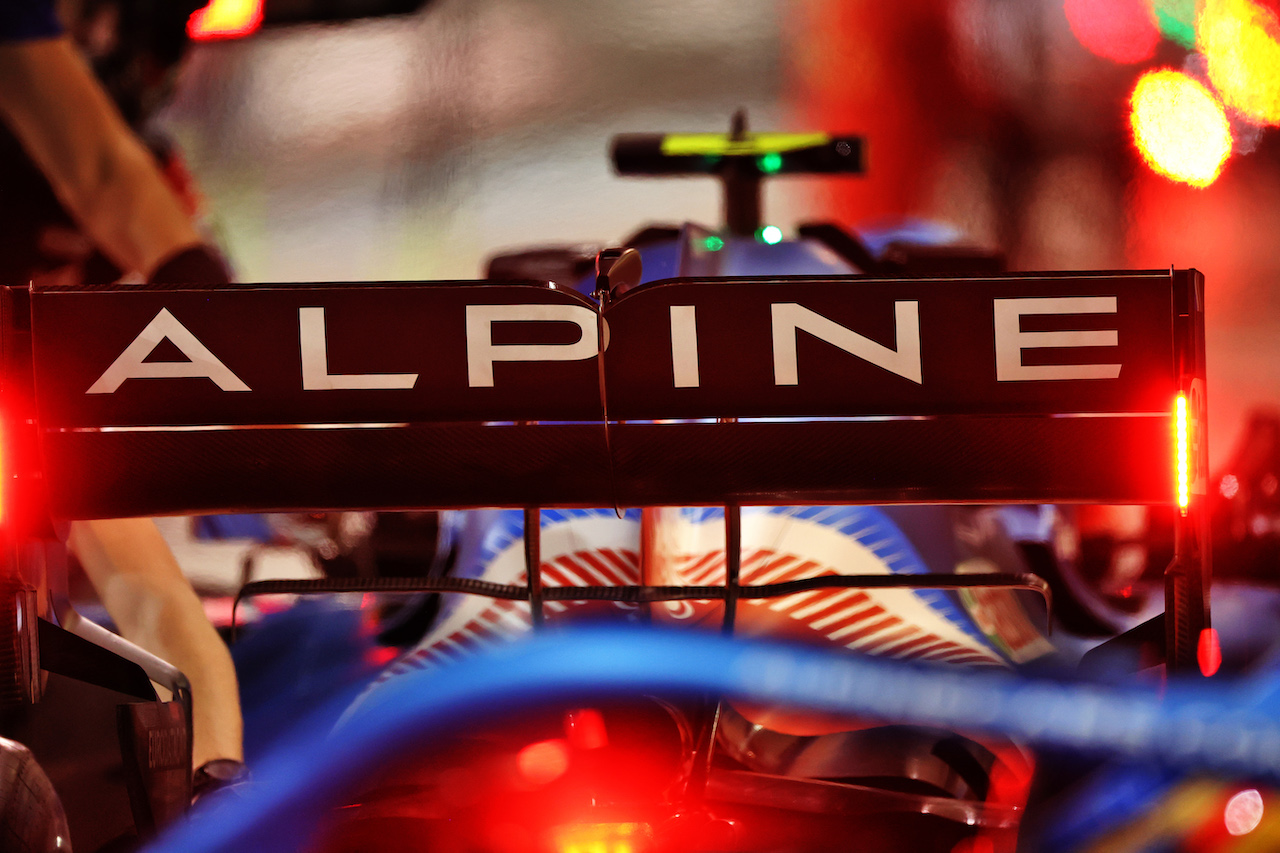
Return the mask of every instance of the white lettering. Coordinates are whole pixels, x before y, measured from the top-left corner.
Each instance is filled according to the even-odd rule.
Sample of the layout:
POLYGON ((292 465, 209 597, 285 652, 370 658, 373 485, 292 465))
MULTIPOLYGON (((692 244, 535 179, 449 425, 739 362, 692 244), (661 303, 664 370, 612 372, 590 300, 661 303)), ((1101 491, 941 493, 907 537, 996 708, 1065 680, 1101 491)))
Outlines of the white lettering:
POLYGON ((299 309, 299 326, 302 373, 304 390, 391 389, 408 389, 413 387, 419 374, 332 374, 328 373, 325 309, 321 307, 305 307, 299 309))
POLYGON ((680 388, 700 386, 695 306, 672 306, 670 308, 670 319, 672 344, 671 348, 674 383, 674 387, 680 388))
POLYGON ((166 309, 162 309, 88 390, 87 394, 113 394, 127 379, 209 378, 223 391, 246 392, 252 390, 228 368, 166 309), (171 341, 188 360, 184 362, 148 362, 144 361, 165 338, 171 341))
POLYGON ((595 356, 598 351, 597 316, 587 307, 574 305, 509 305, 467 305, 466 322, 468 381, 470 387, 490 387, 494 386, 493 367, 494 362, 551 361, 583 360, 595 356), (579 327, 581 335, 578 341, 570 344, 495 345, 492 340, 492 324, 496 322, 520 322, 572 322, 579 327))
POLYGON ((798 385, 797 332, 803 331, 875 365, 918 384, 922 384, 918 306, 917 301, 896 301, 895 306, 895 333, 897 349, 890 349, 795 303, 774 303, 772 309, 775 385, 798 385))
POLYGON ((1031 314, 1114 314, 1117 309, 1117 297, 1050 297, 994 299, 994 312, 996 371, 997 381, 1112 379, 1119 377, 1121 364, 1023 365, 1021 350, 1050 347, 1114 347, 1118 345, 1118 331, 1114 329, 1081 331, 1022 332, 1020 322, 1021 316, 1031 314))

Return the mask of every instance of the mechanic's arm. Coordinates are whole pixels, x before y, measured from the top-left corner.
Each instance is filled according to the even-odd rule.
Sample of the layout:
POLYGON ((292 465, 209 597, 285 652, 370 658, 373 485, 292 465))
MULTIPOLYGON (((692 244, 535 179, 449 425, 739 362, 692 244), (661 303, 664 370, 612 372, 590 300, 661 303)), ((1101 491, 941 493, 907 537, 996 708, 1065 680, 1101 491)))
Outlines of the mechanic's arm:
MULTIPOLYGON (((70 39, 64 36, 0 44, 0 119, 8 125, 85 233, 118 267, 152 277, 158 269, 168 270, 174 279, 201 280, 205 273, 226 279, 220 264, 199 264, 192 277, 191 254, 200 255, 202 239, 161 174, 151 154, 129 128, 70 39), (184 258, 188 260, 180 275, 173 267, 184 258)), ((198 598, 151 520, 131 519, 73 523, 71 544, 120 631, 127 638, 180 668, 191 682, 194 707, 194 766, 219 758, 242 759, 241 720, 234 668, 224 643, 207 620, 198 598)))
POLYGON ((71 529, 71 545, 122 636, 178 667, 191 681, 194 716, 193 764, 197 767, 216 758, 242 759, 242 728, 234 666, 223 642, 207 618, 191 584, 182 573, 164 539, 150 518, 74 522, 71 529))
POLYGON ((57 195, 91 240, 119 267, 148 276, 168 259, 203 242, 161 175, 150 152, 131 131, 71 41, 64 37, 0 44, 0 115, 50 182, 57 195))

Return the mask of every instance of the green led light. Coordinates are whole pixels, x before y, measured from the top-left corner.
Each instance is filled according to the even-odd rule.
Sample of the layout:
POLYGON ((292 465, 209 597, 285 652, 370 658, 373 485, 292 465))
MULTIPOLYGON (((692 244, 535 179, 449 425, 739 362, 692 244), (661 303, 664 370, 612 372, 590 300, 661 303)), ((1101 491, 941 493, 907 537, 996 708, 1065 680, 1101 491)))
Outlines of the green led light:
POLYGON ((1153 6, 1158 26, 1161 34, 1185 48, 1194 48, 1196 40, 1195 26, 1197 5, 1196 0, 1154 0, 1153 6))
POLYGON ((783 238, 783 232, 778 226, 770 225, 762 228, 758 231, 758 239, 767 244, 772 245, 780 243, 783 238))
POLYGON ((722 250, 725 244, 723 239, 718 236, 711 235, 703 239, 703 245, 706 250, 714 252, 722 250))
POLYGON ((781 154, 777 152, 768 152, 758 158, 758 165, 761 172, 767 174, 773 174, 779 172, 783 163, 783 159, 781 154))

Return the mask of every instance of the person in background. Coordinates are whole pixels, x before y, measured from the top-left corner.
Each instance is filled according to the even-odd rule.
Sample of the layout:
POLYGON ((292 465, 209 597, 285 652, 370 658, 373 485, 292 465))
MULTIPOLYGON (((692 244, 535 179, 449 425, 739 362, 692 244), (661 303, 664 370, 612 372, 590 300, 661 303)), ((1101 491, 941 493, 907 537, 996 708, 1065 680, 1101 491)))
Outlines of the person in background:
MULTIPOLYGON (((95 250, 122 273, 154 282, 227 283, 228 274, 216 251, 208 247, 161 172, 153 155, 130 127, 58 19, 51 0, 5 0, 0 5, 0 122, 46 182, 73 228, 54 223, 35 233, 36 252, 28 270, 6 269, 4 284, 20 284, 66 260, 74 270, 95 250)), ((197 596, 153 522, 147 518, 75 522, 69 542, 123 636, 177 666, 190 679, 194 701, 194 760, 196 792, 237 778, 242 772, 242 728, 235 671, 227 649, 207 618, 197 596)), ((8 156, 0 161, 0 173, 23 168, 8 156)), ((23 207, 25 198, 0 196, 0 204, 23 207)))

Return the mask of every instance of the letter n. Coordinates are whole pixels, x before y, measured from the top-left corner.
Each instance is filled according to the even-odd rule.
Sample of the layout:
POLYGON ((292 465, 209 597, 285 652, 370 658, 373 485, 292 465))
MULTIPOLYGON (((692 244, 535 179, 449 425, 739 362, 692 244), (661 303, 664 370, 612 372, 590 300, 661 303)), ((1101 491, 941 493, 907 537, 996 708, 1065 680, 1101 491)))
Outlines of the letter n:
POLYGON ((798 385, 797 337, 801 330, 870 363, 918 384, 922 384, 918 306, 917 301, 899 301, 894 303, 896 349, 891 349, 867 338, 797 303, 776 303, 771 306, 772 313, 775 385, 798 385))

